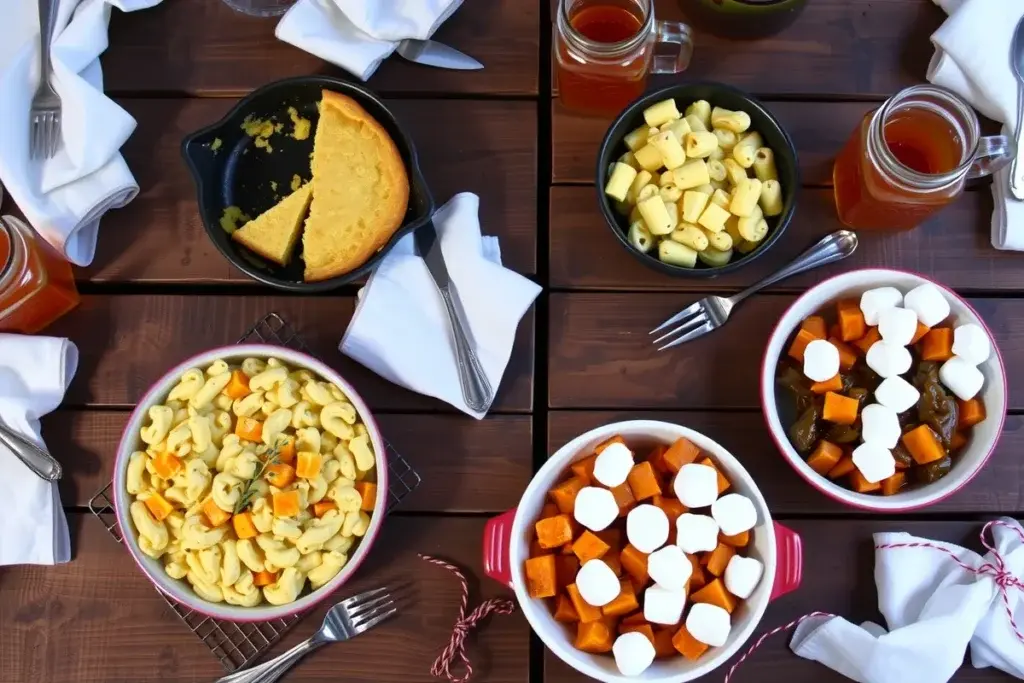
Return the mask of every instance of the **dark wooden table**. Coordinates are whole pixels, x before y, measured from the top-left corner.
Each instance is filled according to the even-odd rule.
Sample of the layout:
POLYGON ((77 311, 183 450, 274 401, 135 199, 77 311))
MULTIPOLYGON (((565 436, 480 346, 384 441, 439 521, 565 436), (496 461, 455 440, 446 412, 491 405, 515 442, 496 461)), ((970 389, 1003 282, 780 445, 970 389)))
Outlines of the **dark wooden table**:
MULTIPOLYGON (((727 330, 661 356, 648 347, 647 329, 707 291, 735 291, 782 264, 837 225, 830 188, 832 157, 862 114, 898 88, 921 81, 943 13, 927 0, 813 0, 796 25, 772 39, 740 44, 701 36, 687 77, 721 80, 761 95, 785 123, 799 148, 805 186, 798 214, 785 239, 754 266, 715 281, 673 280, 640 266, 607 233, 596 207, 592 172, 597 144, 608 122, 563 112, 551 84, 549 0, 470 0, 436 35, 487 65, 482 73, 444 72, 389 59, 369 83, 386 97, 416 138, 429 181, 439 202, 461 189, 480 193, 484 232, 500 236, 507 265, 545 285, 545 292, 523 322, 493 413, 480 423, 386 382, 338 354, 337 345, 354 304, 355 288, 317 297, 286 296, 257 286, 226 263, 205 236, 197 214, 194 191, 178 153, 181 136, 219 117, 244 93, 275 78, 338 70, 273 38, 274 22, 241 17, 216 0, 168 0, 153 10, 113 17, 104 68, 107 88, 140 123, 124 153, 143 190, 132 205, 105 217, 97 259, 79 273, 83 304, 48 332, 73 339, 83 360, 62 408, 44 420, 44 437, 65 466, 62 494, 72 531, 74 560, 65 566, 0 568, 0 680, 13 683, 211 681, 223 672, 214 657, 173 615, 131 561, 84 506, 109 481, 115 448, 128 412, 144 390, 168 367, 198 350, 232 342, 260 317, 274 310, 298 327, 317 355, 351 379, 381 417, 384 433, 422 474, 424 484, 388 519, 382 538, 351 591, 393 577, 415 577, 415 606, 385 626, 347 645, 330 647, 300 665, 288 681, 425 681, 458 611, 458 585, 451 576, 416 559, 415 551, 442 554, 475 572, 474 595, 508 594, 481 574, 480 537, 486 518, 514 506, 534 470, 550 452, 585 429, 626 417, 661 417, 703 431, 727 446, 755 475, 776 517, 804 536, 804 586, 770 606, 762 625, 766 630, 812 610, 831 610, 856 619, 875 618, 871 532, 898 529, 959 542, 975 543, 980 520, 1024 510, 1018 447, 1024 446, 1024 269, 1019 256, 991 249, 988 234, 992 200, 986 190, 973 190, 921 229, 897 237, 866 235, 851 262, 782 283, 739 309, 727 330), (854 513, 808 488, 770 446, 757 405, 757 368, 771 325, 795 294, 823 275, 862 265, 900 267, 924 273, 967 294, 997 335, 1010 378, 1010 414, 999 450, 984 472, 958 495, 920 514, 895 519, 854 513)), ((583 679, 547 653, 519 614, 492 619, 469 647, 480 682, 574 683, 583 679)), ((736 681, 824 682, 846 680, 790 654, 782 637, 765 646, 736 681)), ((279 649, 309 635, 323 615, 320 609, 295 628, 279 649)), ((956 681, 995 681, 1003 674, 964 668, 956 681)), ((675 3, 659 2, 662 16, 679 15, 675 3)))

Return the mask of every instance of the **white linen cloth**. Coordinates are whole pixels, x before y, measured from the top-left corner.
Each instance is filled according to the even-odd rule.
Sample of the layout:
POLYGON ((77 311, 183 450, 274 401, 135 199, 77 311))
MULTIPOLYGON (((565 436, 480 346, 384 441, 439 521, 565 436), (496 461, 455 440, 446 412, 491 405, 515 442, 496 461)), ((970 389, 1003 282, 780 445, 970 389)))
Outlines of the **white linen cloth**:
MULTIPOLYGON (((1013 137, 1017 114, 1017 83, 1010 64, 1010 50, 1015 29, 1024 13, 1024 0, 932 0, 950 14, 949 18, 932 36, 936 51, 928 67, 927 77, 930 82, 949 88, 960 95, 985 116, 1004 124, 1002 133, 1013 137)), ((995 207, 991 228, 991 240, 994 247, 1006 250, 1024 250, 1024 203, 1015 199, 1009 192, 1009 166, 994 174, 992 189, 995 207)))
MULTIPOLYGON (((44 448, 40 433, 40 418, 51 412, 60 404, 77 368, 79 350, 71 341, 62 338, 0 334, 0 419, 11 429, 44 448)), ((61 503, 57 484, 40 478, 2 444, 0 444, 0 498, 4 505, 4 514, 0 516, 0 565, 27 564, 48 565, 70 561, 71 557, 67 523, 61 503)))
POLYGON ((119 151, 136 126, 135 120, 112 100, 104 96, 99 56, 108 47, 107 30, 112 6, 129 12, 157 5, 157 0, 59 0, 51 49, 53 72, 52 84, 61 97, 63 146, 54 158, 37 162, 29 159, 30 104, 40 78, 39 55, 40 36, 37 0, 3 0, 4 9, 0 18, 0 178, 35 230, 76 265, 88 265, 94 257, 100 218, 110 209, 122 207, 137 195, 139 187, 119 151))
POLYGON ((428 39, 445 20, 460 7, 462 0, 307 0, 299 0, 281 19, 276 29, 276 37, 342 68, 364 81, 370 77, 384 59, 391 55, 403 39, 428 39))
MULTIPOLYGON (((857 626, 840 617, 812 617, 796 628, 790 647, 799 656, 819 662, 859 683, 943 683, 951 678, 962 663, 966 648, 969 644, 974 668, 996 667, 1016 677, 1024 679, 1024 645, 1016 637, 1009 622, 1001 592, 991 576, 980 576, 963 569, 942 551, 926 548, 875 549, 875 575, 880 611, 888 625, 888 630, 870 622, 857 626)), ((1005 561, 1007 570, 1019 579, 1024 575, 1024 546, 1018 533, 1022 527, 1010 518, 1000 520, 1013 527, 992 526, 993 545, 1005 561)), ((995 560, 991 552, 982 557, 957 545, 920 538, 902 532, 874 534, 875 545, 924 542, 950 549, 962 563, 974 568, 995 560)), ((1010 587, 1007 592, 1018 628, 1024 627, 1024 613, 1019 604, 1020 590, 1010 587)))
MULTIPOLYGON (((340 345, 340 351, 392 382, 416 392, 437 398, 481 420, 485 414, 470 410, 463 399, 447 311, 423 259, 416 252, 413 233, 398 242, 359 293, 358 305, 340 345)), ((460 298, 479 359, 493 389, 496 393, 510 356, 518 323, 542 289, 537 284, 502 266, 498 238, 482 237, 478 214, 479 198, 474 194, 462 192, 436 211, 433 218, 450 278, 460 298)))

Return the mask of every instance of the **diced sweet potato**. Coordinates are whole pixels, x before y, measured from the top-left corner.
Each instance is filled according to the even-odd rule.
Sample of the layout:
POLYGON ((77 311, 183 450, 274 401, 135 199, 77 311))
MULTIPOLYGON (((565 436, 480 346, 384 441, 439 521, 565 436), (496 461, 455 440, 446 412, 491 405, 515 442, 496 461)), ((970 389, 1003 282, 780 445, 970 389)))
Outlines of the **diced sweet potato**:
MULTIPOLYGON (((338 509, 336 505, 333 501, 325 500, 321 500, 313 505, 313 515, 319 518, 324 516, 329 511, 338 509)), ((530 556, 534 556, 532 552, 530 556)), ((536 553, 540 555, 544 553, 536 553)))
POLYGON ((683 465, 694 462, 700 456, 700 449, 686 438, 680 438, 675 441, 665 452, 662 456, 662 460, 671 473, 675 473, 679 471, 683 465))
POLYGON ((924 325, 919 321, 916 328, 915 333, 911 341, 911 345, 915 344, 923 338, 930 330, 930 328, 924 325))
POLYGON ((859 350, 862 355, 867 353, 867 352, 874 343, 882 339, 877 327, 869 327, 866 332, 861 338, 851 341, 850 343, 859 350))
POLYGON ((617 443, 625 445, 625 441, 621 435, 615 435, 597 445, 594 449, 594 454, 598 455, 609 446, 615 443, 617 443))
POLYGON ((838 479, 854 471, 855 467, 851 456, 844 454, 832 469, 829 470, 827 474, 828 478, 833 479, 838 479))
POLYGON ((740 548, 745 547, 749 544, 750 538, 750 531, 745 531, 731 536, 720 533, 719 536, 719 541, 735 548, 740 548))
POLYGON ((691 661, 695 661, 701 657, 709 646, 697 640, 686 630, 685 626, 680 626, 672 638, 672 643, 675 650, 684 657, 691 661))
POLYGON ((601 531, 595 532, 595 535, 609 546, 609 552, 613 552, 617 553, 621 551, 622 545, 622 530, 612 527, 601 531))
POLYGON ((621 626, 620 624, 619 632, 622 633, 637 632, 641 633, 647 637, 651 643, 651 644, 656 646, 655 638, 652 626, 648 623, 631 625, 621 626))
POLYGON ((856 399, 844 396, 835 392, 830 391, 825 394, 824 408, 822 416, 824 420, 838 424, 851 425, 856 421, 859 409, 859 403, 856 399))
POLYGON ((622 550, 620 554, 620 558, 621 566, 628 575, 634 578, 639 582, 646 583, 649 577, 647 566, 647 561, 648 555, 640 551, 628 543, 622 550))
POLYGON ((716 605, 732 613, 737 604, 737 599, 726 590, 724 583, 722 579, 716 578, 709 582, 699 590, 691 594, 690 600, 695 603, 706 603, 716 605))
POLYGON ((238 418, 234 433, 242 439, 253 442, 260 442, 262 434, 262 422, 253 418, 243 416, 238 418))
POLYGON ((164 479, 169 479, 175 475, 181 468, 183 463, 180 458, 172 453, 164 451, 155 456, 152 461, 153 467, 157 475, 164 479))
POLYGON ((735 549, 731 546, 723 542, 719 542, 715 550, 706 555, 707 561, 704 563, 709 573, 717 577, 722 577, 729 562, 736 553, 735 549))
POLYGON ((584 600, 583 600, 575 583, 567 585, 566 591, 582 623, 588 623, 598 621, 602 618, 602 613, 600 609, 592 606, 584 600))
POLYGON ((827 336, 827 326, 823 317, 819 316, 809 316, 801 322, 800 329, 808 331, 816 339, 824 340, 827 336))
POLYGON ((621 562, 621 553, 611 550, 609 550, 601 559, 617 576, 621 577, 623 573, 621 562))
POLYGON ((893 495, 899 492, 903 487, 906 481, 906 472, 898 471, 891 476, 881 481, 883 495, 893 495))
POLYGON ((811 342, 818 338, 809 331, 805 329, 799 329, 796 334, 788 350, 788 355, 799 363, 803 363, 804 351, 811 342))
POLYGON ((590 485, 594 480, 593 473, 597 455, 591 455, 572 464, 571 469, 576 477, 584 481, 586 485, 590 485))
POLYGON ((613 634, 607 623, 598 620, 597 621, 585 622, 581 621, 577 626, 577 636, 574 644, 576 648, 582 651, 597 654, 611 651, 613 643, 613 634))
POLYGON ((255 586, 261 587, 273 584, 277 581, 277 572, 259 571, 253 574, 253 582, 255 586))
POLYGON ((540 546, 545 549, 551 549, 556 548, 572 541, 572 533, 569 515, 565 514, 560 514, 553 517, 541 519, 534 525, 540 546))
POLYGON ((654 641, 656 656, 657 660, 676 656, 677 652, 674 646, 673 641, 674 631, 670 628, 659 628, 654 631, 654 641))
POLYGON ((702 587, 706 584, 706 575, 698 557, 695 555, 688 554, 687 557, 690 560, 692 569, 690 579, 688 584, 690 593, 702 587))
POLYGON ((580 564, 575 555, 567 555, 559 554, 555 556, 556 570, 556 578, 558 589, 563 590, 569 585, 575 582, 575 578, 580 568, 580 564))
POLYGON ((561 512, 568 515, 572 515, 574 508, 575 499, 581 489, 588 484, 584 480, 574 476, 568 480, 559 484, 549 491, 549 495, 561 512))
POLYGON ((158 521, 164 520, 173 510, 173 505, 169 502, 160 494, 154 491, 149 494, 145 501, 146 506, 154 518, 158 521))
POLYGON ((652 500, 652 504, 659 508, 665 513, 669 520, 670 526, 670 530, 674 530, 676 521, 680 516, 688 511, 688 508, 676 498, 667 496, 663 496, 657 495, 652 500))
POLYGON ((267 466, 265 477, 270 484, 278 488, 283 488, 295 480, 295 469, 290 465, 282 463, 267 466))
POLYGON ((838 301, 837 308, 838 322, 840 329, 840 337, 845 342, 851 342, 862 338, 867 333, 867 326, 863 313, 860 308, 859 301, 851 299, 838 301))
POLYGON ((557 506, 552 502, 546 502, 542 508, 540 518, 545 518, 552 517, 556 516, 561 513, 557 506))
POLYGON ((921 349, 921 357, 923 361, 928 361, 943 362, 952 358, 953 330, 948 327, 937 327, 930 330, 920 341, 921 349))
POLYGON ((627 481, 620 485, 610 489, 619 508, 619 516, 623 517, 637 504, 627 481))
POLYGON ((377 488, 375 483, 364 481, 359 481, 354 486, 361 497, 361 510, 368 512, 372 511, 376 502, 377 488))
POLYGON ((953 434, 950 441, 950 451, 955 453, 961 450, 966 445, 968 440, 966 435, 962 432, 957 431, 953 434))
POLYGON ((822 438, 818 443, 812 454, 808 457, 807 464, 817 473, 824 476, 837 464, 842 457, 843 451, 841 447, 822 438))
POLYGON ((986 416, 986 411, 983 403, 980 399, 977 398, 966 401, 962 401, 958 400, 959 414, 958 429, 968 429, 985 420, 986 416))
POLYGON ((871 483, 867 481, 858 469, 854 469, 849 475, 850 479, 851 487, 855 492, 862 493, 871 493, 881 490, 881 482, 871 483))
POLYGON ((237 538, 241 540, 253 538, 259 534, 252 520, 251 513, 247 512, 243 512, 232 516, 232 524, 237 538))
POLYGON ((642 501, 657 495, 661 495, 661 489, 658 479, 650 462, 645 462, 636 463, 631 470, 627 478, 632 493, 636 501, 642 501))
POLYGON ((823 394, 829 392, 841 392, 843 387, 841 375, 838 373, 830 379, 822 382, 814 382, 810 388, 811 392, 817 394, 823 394))
POLYGON ((554 616, 555 620, 564 623, 574 623, 579 621, 579 615, 568 596, 564 594, 560 594, 557 598, 554 616))
POLYGON ((580 564, 585 564, 587 561, 600 558, 609 550, 610 546, 589 530, 585 530, 573 543, 573 552, 579 560, 580 564))
POLYGON ((298 455, 295 471, 296 476, 306 479, 314 479, 319 475, 322 463, 322 456, 318 453, 306 451, 301 451, 298 455))
POLYGON ((933 430, 925 423, 902 435, 901 442, 918 465, 923 465, 946 457, 946 452, 933 430))
POLYGON ((701 464, 715 469, 717 475, 718 493, 720 495, 730 488, 731 484, 714 461, 709 457, 705 457, 697 462, 701 464))
POLYGON ((292 435, 279 439, 277 447, 278 451, 278 460, 283 463, 290 464, 295 460, 296 454, 296 446, 295 439, 292 435))
POLYGON ((272 499, 272 504, 274 516, 279 517, 288 517, 297 516, 300 511, 300 496, 297 490, 284 491, 273 494, 272 499))
POLYGON ((230 379, 224 390, 225 394, 232 399, 242 398, 252 392, 249 387, 249 376, 240 370, 233 370, 230 379))
POLYGON ((231 513, 223 510, 217 505, 212 498, 207 498, 200 507, 211 527, 216 527, 227 522, 231 517, 231 513))
POLYGON ((638 601, 633 586, 629 580, 620 580, 620 593, 614 600, 603 607, 602 611, 605 616, 616 617, 622 616, 630 613, 639 608, 638 601))
POLYGON ((538 598, 554 597, 557 593, 556 568, 554 555, 549 554, 525 560, 525 569, 528 591, 531 597, 538 598))
POLYGON ((840 371, 847 372, 853 368, 857 361, 858 356, 855 350, 850 345, 838 338, 833 336, 827 340, 834 345, 839 352, 840 358, 840 371))
POLYGON ((664 460, 664 455, 668 449, 667 445, 662 444, 655 447, 648 456, 647 461, 650 462, 655 472, 662 475, 666 475, 670 473, 667 463, 664 460))

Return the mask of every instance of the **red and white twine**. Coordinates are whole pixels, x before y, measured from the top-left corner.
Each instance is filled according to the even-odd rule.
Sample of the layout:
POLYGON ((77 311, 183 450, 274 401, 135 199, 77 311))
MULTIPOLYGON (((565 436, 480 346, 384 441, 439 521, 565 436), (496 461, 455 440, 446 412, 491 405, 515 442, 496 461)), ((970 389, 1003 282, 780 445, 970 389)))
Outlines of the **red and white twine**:
POLYGON ((471 630, 490 614, 512 614, 516 607, 511 600, 499 598, 488 599, 479 605, 467 616, 469 596, 469 585, 462 571, 456 566, 443 560, 424 554, 418 554, 421 558, 433 564, 444 568, 456 575, 461 585, 461 603, 459 616, 454 626, 452 637, 443 651, 435 661, 431 669, 431 675, 440 678, 445 678, 452 683, 466 683, 471 678, 473 671, 465 651, 465 641, 471 630), (452 670, 460 661, 465 673, 461 676, 456 676, 452 670))
MULTIPOLYGON (((979 576, 988 576, 992 578, 999 590, 1010 626, 1019 641, 1024 643, 1024 638, 1015 622, 1009 596, 1009 589, 1013 588, 1024 592, 1024 583, 1007 569, 1005 560, 988 539, 987 534, 993 527, 1000 526, 1012 530, 1024 545, 1024 534, 1019 527, 1001 520, 992 520, 985 524, 980 534, 981 544, 991 555, 991 560, 977 567, 970 566, 962 561, 948 548, 926 541, 880 544, 875 546, 878 550, 926 548, 942 552, 963 570, 979 576)), ((762 635, 732 666, 724 679, 724 683, 728 683, 738 668, 769 638, 780 633, 790 631, 806 620, 815 617, 835 617, 836 615, 824 612, 812 612, 762 635)))

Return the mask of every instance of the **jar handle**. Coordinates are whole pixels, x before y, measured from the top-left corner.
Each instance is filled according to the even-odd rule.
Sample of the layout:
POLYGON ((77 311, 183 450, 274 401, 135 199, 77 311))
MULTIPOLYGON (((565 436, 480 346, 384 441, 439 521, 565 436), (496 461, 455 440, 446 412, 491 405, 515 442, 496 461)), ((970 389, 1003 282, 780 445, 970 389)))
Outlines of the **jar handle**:
POLYGON ((651 73, 658 74, 669 74, 680 73, 688 68, 693 52, 692 29, 686 24, 681 22, 663 21, 657 21, 655 29, 656 33, 656 39, 651 73))
POLYGON ((966 176, 967 180, 979 178, 994 174, 1012 162, 1014 158, 1013 143, 1008 136, 1001 135, 984 137, 979 140, 978 149, 973 163, 966 176))

